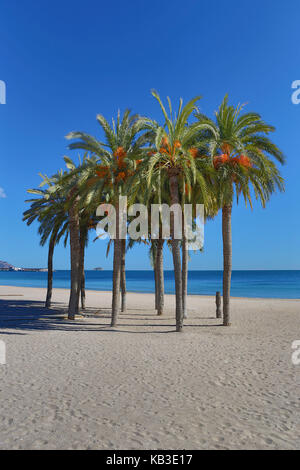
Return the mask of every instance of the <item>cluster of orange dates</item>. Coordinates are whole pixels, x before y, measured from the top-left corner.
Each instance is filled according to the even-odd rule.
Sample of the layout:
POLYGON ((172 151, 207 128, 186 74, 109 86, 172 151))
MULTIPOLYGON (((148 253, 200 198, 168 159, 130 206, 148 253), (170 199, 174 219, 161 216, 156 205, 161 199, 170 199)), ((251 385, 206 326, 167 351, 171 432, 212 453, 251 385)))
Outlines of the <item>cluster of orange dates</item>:
MULTIPOLYGON (((230 152, 230 148, 228 144, 224 144, 222 147, 223 154, 215 156, 213 159, 213 165, 216 170, 222 165, 228 163, 232 165, 239 164, 246 168, 253 167, 250 158, 243 154, 232 158, 229 156, 230 152)), ((123 146, 119 146, 113 154, 116 159, 117 167, 115 174, 117 182, 124 181, 130 176, 134 173, 126 169, 126 163, 124 160, 127 154, 123 146)), ((171 148, 167 137, 163 137, 161 141, 161 146, 159 150, 160 153, 165 154, 173 158, 177 148, 181 148, 181 141, 176 140, 171 148)), ((100 178, 107 178, 108 176, 109 170, 107 166, 99 165, 96 171, 97 176, 100 178)), ((197 148, 192 146, 189 151, 193 158, 201 157, 197 148)), ((153 155, 156 151, 148 151, 149 156, 153 155)), ((136 160, 137 167, 143 160, 136 160)))
POLYGON ((226 152, 224 154, 217 156, 216 155, 213 159, 213 164, 216 170, 217 169, 218 169, 222 164, 229 163, 233 165, 239 164, 245 167, 245 168, 249 168, 253 166, 252 165, 250 158, 243 154, 239 156, 231 158, 229 156, 226 152))
MULTIPOLYGON (((124 160, 126 156, 126 152, 124 148, 124 147, 121 146, 117 148, 113 154, 116 160, 117 165, 117 169, 115 170, 116 182, 125 181, 126 178, 132 174, 132 172, 128 171, 126 171, 126 163, 124 160), (120 170, 124 170, 125 171, 120 171, 120 170)), ((96 171, 97 176, 100 178, 105 178, 108 176, 109 170, 107 166, 99 165, 97 170, 96 171)))
POLYGON ((174 157, 176 149, 181 147, 181 143, 179 140, 175 140, 172 148, 170 145, 167 137, 163 137, 161 142, 161 146, 159 150, 160 153, 169 155, 171 158, 174 157))
POLYGON ((189 150, 189 152, 192 156, 194 159, 200 156, 199 153, 198 149, 194 147, 191 147, 189 150))

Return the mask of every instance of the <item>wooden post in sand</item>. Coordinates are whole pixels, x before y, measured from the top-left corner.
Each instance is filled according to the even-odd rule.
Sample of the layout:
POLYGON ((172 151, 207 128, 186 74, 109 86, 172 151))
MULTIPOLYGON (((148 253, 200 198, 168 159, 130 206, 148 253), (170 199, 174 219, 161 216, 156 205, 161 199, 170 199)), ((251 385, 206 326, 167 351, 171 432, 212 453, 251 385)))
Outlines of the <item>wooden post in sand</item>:
POLYGON ((219 291, 217 291, 216 294, 216 318, 222 318, 221 307, 221 295, 219 291))

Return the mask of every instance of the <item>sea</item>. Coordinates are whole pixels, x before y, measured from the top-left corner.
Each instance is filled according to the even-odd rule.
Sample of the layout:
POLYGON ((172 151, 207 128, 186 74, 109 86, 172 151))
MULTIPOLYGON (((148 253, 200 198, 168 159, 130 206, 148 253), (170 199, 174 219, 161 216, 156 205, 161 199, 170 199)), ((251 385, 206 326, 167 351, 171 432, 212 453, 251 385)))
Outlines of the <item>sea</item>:
MULTIPOLYGON (((300 270, 236 270, 232 272, 231 295, 237 297, 268 298, 300 299, 300 270)), ((215 295, 216 291, 222 292, 222 271, 212 271, 190 270, 188 276, 188 293, 193 295, 215 295)), ((0 272, 0 285, 35 287, 47 287, 47 272, 0 272)), ((127 290, 133 292, 141 292, 150 293, 154 292, 154 280, 153 271, 147 270, 129 270, 126 272, 127 284, 127 290)), ((86 270, 86 288, 92 290, 111 290, 112 286, 112 271, 105 270, 101 271, 86 270)), ((70 284, 70 270, 58 270, 54 272, 53 285, 54 288, 69 288, 70 284)), ((165 292, 169 294, 174 294, 174 271, 165 271, 165 292)))

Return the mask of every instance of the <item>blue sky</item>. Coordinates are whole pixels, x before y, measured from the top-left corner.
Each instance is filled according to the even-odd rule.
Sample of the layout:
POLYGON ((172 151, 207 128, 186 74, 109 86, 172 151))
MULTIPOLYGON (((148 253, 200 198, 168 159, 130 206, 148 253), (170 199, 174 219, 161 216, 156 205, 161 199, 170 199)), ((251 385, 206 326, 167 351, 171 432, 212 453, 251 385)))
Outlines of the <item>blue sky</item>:
MULTIPOLYGON (((136 112, 160 119, 160 111, 149 91, 154 87, 165 98, 168 94, 174 102, 182 97, 185 101, 200 93, 203 97, 200 103, 202 111, 211 116, 227 91, 233 104, 248 102, 247 109, 260 112, 265 120, 276 126, 277 130, 273 138, 287 155, 287 164, 281 169, 286 181, 286 194, 275 195, 265 211, 255 204, 253 212, 241 205, 233 210, 233 269, 300 269, 299 233, 300 229, 298 200, 300 165, 300 106, 291 103, 291 83, 300 78, 299 44, 300 40, 300 4, 298 0, 275 2, 271 0, 244 2, 234 0, 207 2, 198 0, 148 1, 140 0, 105 2, 100 0, 39 2, 7 0, 1 3, 0 30, 0 77, 7 85, 7 103, 0 106, 0 208, 1 214, 0 237, 0 258, 18 266, 46 266, 47 248, 40 248, 36 225, 29 228, 22 222, 27 188, 39 186, 39 171, 51 175, 63 166, 62 155, 76 156, 68 150, 64 137, 70 130, 83 130, 101 137, 100 129, 96 122, 96 114, 100 112, 108 118, 116 115, 117 110, 129 107, 136 112)), ((218 269, 222 268, 221 228, 220 217, 206 225, 204 254, 192 255, 191 269, 218 269)), ((86 256, 87 268, 98 266, 111 269, 112 258, 105 259, 105 241, 90 244, 86 256)), ((128 254, 127 265, 130 269, 149 268, 147 249, 138 248, 128 254)), ((63 269, 69 267, 69 251, 59 245, 55 255, 55 267, 63 269)), ((171 255, 166 251, 166 268, 172 268, 171 255)))

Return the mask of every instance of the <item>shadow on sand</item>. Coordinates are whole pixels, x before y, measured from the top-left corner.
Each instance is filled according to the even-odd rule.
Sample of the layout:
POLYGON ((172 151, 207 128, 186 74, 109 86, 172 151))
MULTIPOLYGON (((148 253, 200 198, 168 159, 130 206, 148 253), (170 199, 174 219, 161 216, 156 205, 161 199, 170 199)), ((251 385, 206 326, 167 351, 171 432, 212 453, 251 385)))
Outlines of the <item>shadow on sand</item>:
MULTIPOLYGON (((169 317, 159 317, 153 313, 133 314, 120 314, 119 319, 120 323, 119 328, 111 328, 109 323, 110 317, 110 313, 109 309, 97 309, 98 314, 95 316, 95 309, 86 309, 83 316, 79 314, 75 321, 66 319, 67 311, 65 305, 58 303, 53 303, 51 309, 46 309, 43 302, 39 301, 9 299, 0 299, 0 334, 27 334, 24 332, 37 330, 44 331, 56 330, 61 331, 99 331, 104 332, 145 334, 172 333, 175 331, 172 319, 169 317), (162 330, 141 331, 135 328, 155 327, 162 328, 162 330), (136 320, 132 323, 124 323, 129 320, 136 320), (85 316, 90 319, 86 322, 85 316), (127 327, 134 329, 123 329, 127 327)), ((219 324, 189 324, 187 319, 184 326, 189 327, 211 327, 222 326, 219 324)))

